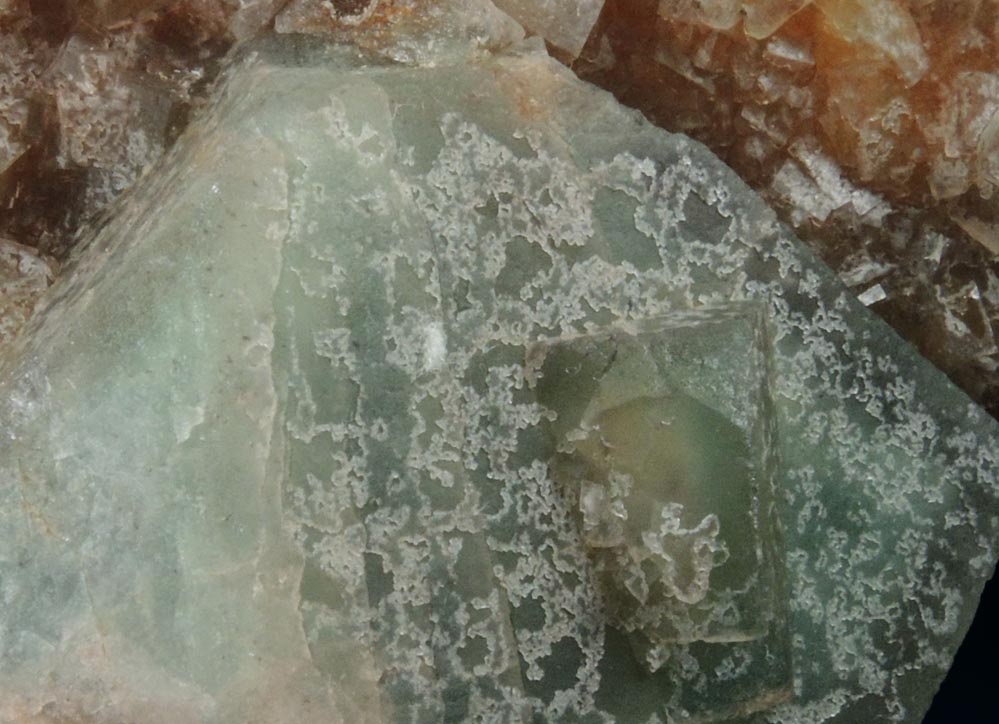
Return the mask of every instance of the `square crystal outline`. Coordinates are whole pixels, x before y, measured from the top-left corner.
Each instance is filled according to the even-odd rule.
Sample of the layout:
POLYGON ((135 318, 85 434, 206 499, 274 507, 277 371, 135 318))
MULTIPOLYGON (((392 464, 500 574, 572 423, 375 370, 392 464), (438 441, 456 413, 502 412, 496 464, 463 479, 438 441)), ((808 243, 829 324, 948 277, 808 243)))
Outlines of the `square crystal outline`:
MULTIPOLYGON (((725 305, 681 310, 665 315, 634 320, 620 320, 589 332, 542 339, 527 345, 525 374, 531 386, 535 385, 549 349, 586 341, 612 341, 616 338, 628 337, 647 348, 652 344, 642 339, 676 330, 731 323, 749 324, 753 333, 749 352, 759 354, 758 390, 753 398, 759 401, 749 430, 732 421, 749 435, 757 481, 751 494, 757 509, 751 516, 754 522, 753 538, 757 546, 755 570, 762 576, 750 595, 768 602, 768 608, 754 637, 763 639, 786 629, 789 605, 786 577, 786 560, 778 501, 777 423, 773 400, 773 345, 766 305, 759 302, 737 302, 725 305)), ((688 641, 678 640, 677 644, 698 642, 722 644, 740 640, 738 633, 729 638, 722 634, 688 641)), ((666 378, 665 383, 703 403, 703 399, 686 388, 681 380, 666 378)), ((732 349, 719 342, 717 354, 729 357, 732 349)))

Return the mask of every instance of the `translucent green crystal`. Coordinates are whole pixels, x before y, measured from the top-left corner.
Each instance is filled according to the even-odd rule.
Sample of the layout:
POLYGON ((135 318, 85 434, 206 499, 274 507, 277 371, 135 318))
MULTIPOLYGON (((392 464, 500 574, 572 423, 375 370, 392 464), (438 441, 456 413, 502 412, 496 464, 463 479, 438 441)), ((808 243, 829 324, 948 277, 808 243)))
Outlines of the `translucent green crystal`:
POLYGON ((550 59, 538 44, 416 67, 288 38, 262 43, 233 64, 211 107, 91 241, 4 359, 0 411, 0 721, 179 722, 703 721, 746 715, 769 721, 876 721, 919 717, 969 621, 980 586, 997 556, 996 425, 855 300, 776 222, 770 210, 702 146, 654 128, 550 59))
POLYGON ((748 656, 767 663, 712 681, 705 697, 691 680, 685 690, 684 711, 710 718, 767 705, 789 696, 792 685, 783 550, 774 489, 776 441, 769 381, 771 343, 760 307, 738 304, 728 309, 682 312, 668 317, 614 325, 611 331, 538 343, 528 352, 528 370, 534 370, 538 400, 552 412, 550 423, 557 451, 549 467, 552 480, 575 512, 578 526, 607 609, 610 637, 626 636, 632 651, 604 654, 605 667, 638 661, 652 677, 638 676, 603 687, 610 710, 644 700, 650 717, 663 693, 691 676, 680 667, 670 667, 672 650, 678 643, 692 644, 698 677, 722 660, 748 656))
POLYGON ((752 307, 650 320, 629 331, 617 324, 616 331, 537 344, 529 354, 530 364, 537 365, 537 399, 552 412, 551 423, 557 451, 550 466, 553 482, 571 501, 583 539, 618 623, 662 646, 690 641, 738 641, 759 638, 787 606, 782 583, 783 553, 774 502, 774 436, 768 374, 769 339, 759 327, 760 311, 752 307))

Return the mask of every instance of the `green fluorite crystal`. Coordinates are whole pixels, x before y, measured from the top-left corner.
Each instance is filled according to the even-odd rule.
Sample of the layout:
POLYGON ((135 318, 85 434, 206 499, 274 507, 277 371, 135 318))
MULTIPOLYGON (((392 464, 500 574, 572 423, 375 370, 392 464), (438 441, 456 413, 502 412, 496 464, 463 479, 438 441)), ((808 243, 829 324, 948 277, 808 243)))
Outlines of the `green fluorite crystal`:
POLYGON ((758 315, 741 313, 687 314, 649 321, 629 333, 622 322, 611 333, 559 339, 534 347, 529 362, 538 366, 537 397, 542 406, 552 411, 550 419, 558 450, 550 465, 551 478, 577 515, 579 529, 599 577, 609 585, 606 594, 621 624, 662 645, 693 641, 737 641, 757 638, 787 605, 782 585, 783 554, 774 505, 772 410, 764 355, 758 344, 768 342, 753 323, 758 315))
POLYGON ((980 586, 997 556, 995 424, 859 304, 774 219, 773 213, 703 146, 653 128, 528 44, 505 53, 413 68, 289 38, 259 46, 233 65, 211 108, 87 246, 6 357, 0 412, 0 722, 186 722, 699 721, 746 715, 774 722, 911 720, 921 715, 973 612, 980 586))

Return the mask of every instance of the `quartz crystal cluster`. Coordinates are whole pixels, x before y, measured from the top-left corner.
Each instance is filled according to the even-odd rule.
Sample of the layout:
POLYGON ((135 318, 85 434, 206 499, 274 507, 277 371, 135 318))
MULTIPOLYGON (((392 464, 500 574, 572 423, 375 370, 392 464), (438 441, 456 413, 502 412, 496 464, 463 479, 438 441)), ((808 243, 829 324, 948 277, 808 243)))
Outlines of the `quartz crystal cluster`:
MULTIPOLYGON (((922 714, 971 619, 981 587, 999 555, 999 425, 858 301, 731 169, 697 141, 666 132, 575 75, 509 17, 484 1, 416 6, 291 2, 272 21, 306 30, 324 8, 334 39, 268 32, 229 58, 214 95, 176 142, 79 246, 27 325, 0 358, 0 723, 499 722, 915 721, 922 714)), ((567 3, 509 3, 536 11, 523 22, 544 32, 544 9, 567 3)), ((70 79, 86 79, 89 65, 66 61, 56 67, 70 79)), ((22 253, 17 262, 43 279, 42 261, 22 253)), ((254 18, 267 15, 266 3, 239 3, 254 18)), ((574 52, 565 37, 549 43, 562 58, 574 52)))
POLYGON ((999 260, 999 3, 990 0, 608 0, 598 29, 575 67, 586 78, 599 83, 664 127, 701 139, 773 203, 783 217, 862 298, 975 397, 999 413, 999 260))
POLYGON ((742 169, 773 173, 796 161, 808 144, 818 144, 855 180, 893 199, 954 199, 972 190, 989 198, 999 181, 999 70, 999 5, 990 0, 907 2, 896 0, 717 0, 710 2, 664 0, 654 4, 656 13, 650 25, 629 24, 632 45, 623 37, 626 7, 636 15, 651 3, 618 3, 607 11, 608 24, 621 23, 618 34, 605 38, 605 52, 633 53, 654 35, 656 44, 641 48, 645 62, 659 64, 662 89, 673 87, 674 121, 728 144, 728 157, 742 169))

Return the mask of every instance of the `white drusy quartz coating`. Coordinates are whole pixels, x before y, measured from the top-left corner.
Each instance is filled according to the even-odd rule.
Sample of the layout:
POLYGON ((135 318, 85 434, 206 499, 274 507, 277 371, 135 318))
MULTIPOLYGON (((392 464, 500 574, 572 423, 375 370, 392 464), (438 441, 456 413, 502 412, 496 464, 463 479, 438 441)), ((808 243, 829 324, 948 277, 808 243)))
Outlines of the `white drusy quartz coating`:
MULTIPOLYGON (((289 37, 259 45, 233 65, 212 106, 83 251, 3 361, 0 401, 0 723, 501 721, 645 722, 745 715, 771 722, 915 720, 921 715, 973 614, 978 594, 998 555, 996 425, 845 291, 726 167, 700 145, 654 128, 550 59, 537 44, 460 63, 411 68, 289 37), (553 480, 560 410, 540 399, 536 347, 617 333, 659 319, 734 307, 760 309, 765 336, 732 340, 731 371, 717 365, 696 334, 664 364, 683 387, 670 404, 731 437, 739 456, 771 444, 782 524, 740 523, 731 539, 721 510, 685 520, 675 503, 662 502, 660 533, 688 540, 709 573, 663 589, 679 600, 712 601, 713 572, 734 540, 785 541, 731 578, 748 591, 756 570, 788 583, 761 627, 712 608, 738 636, 654 634, 643 622, 624 632, 597 574, 592 544, 624 540, 585 529, 601 504, 591 489, 582 505, 553 480), (745 365, 756 346, 771 367, 763 376, 745 365), (753 437, 757 418, 774 427, 766 442, 753 437), (779 672, 790 641, 793 684, 779 672)), ((642 415, 581 390, 564 398, 611 427, 642 415)), ((661 560, 683 558, 654 535, 641 540, 661 560)), ((666 391, 649 403, 660 416, 666 391)))

